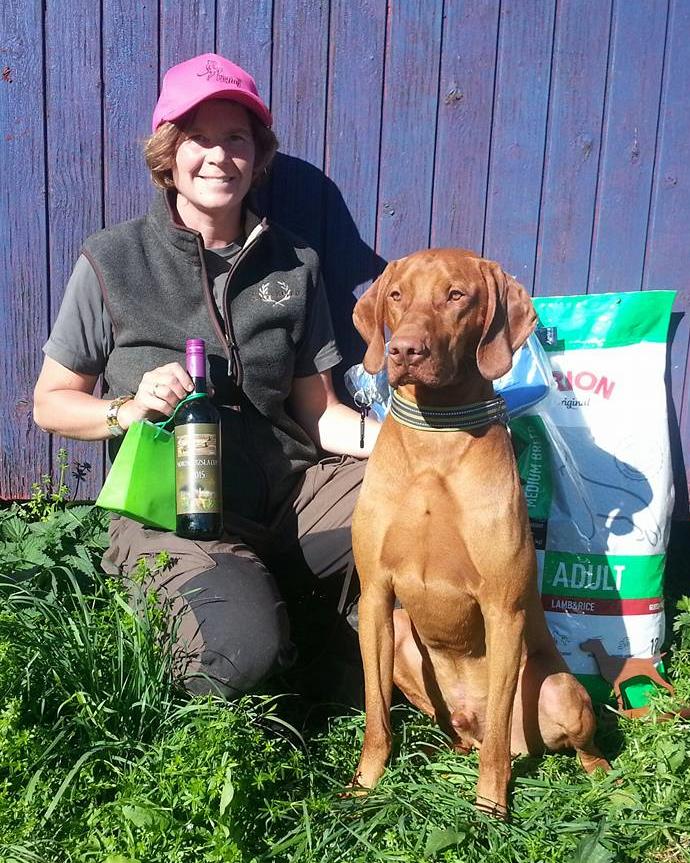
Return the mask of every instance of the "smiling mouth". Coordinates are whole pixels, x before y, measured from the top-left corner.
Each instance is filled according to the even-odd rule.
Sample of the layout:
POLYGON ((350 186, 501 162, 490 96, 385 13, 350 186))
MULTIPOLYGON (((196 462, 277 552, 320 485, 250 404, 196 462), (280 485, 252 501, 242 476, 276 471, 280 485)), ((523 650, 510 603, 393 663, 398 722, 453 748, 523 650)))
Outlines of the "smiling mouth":
POLYGON ((203 180, 206 182, 218 183, 219 184, 228 183, 234 180, 234 177, 225 177, 227 176, 219 177, 207 177, 199 175, 198 178, 203 180))

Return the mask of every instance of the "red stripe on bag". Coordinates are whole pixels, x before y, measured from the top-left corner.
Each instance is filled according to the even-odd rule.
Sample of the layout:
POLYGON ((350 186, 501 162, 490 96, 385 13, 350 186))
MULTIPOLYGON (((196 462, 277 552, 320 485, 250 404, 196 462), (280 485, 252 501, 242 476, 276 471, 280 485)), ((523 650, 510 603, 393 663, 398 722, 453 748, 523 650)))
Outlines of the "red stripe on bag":
POLYGON ((618 599, 601 599, 581 597, 571 597, 551 595, 542 595, 542 604, 545 611, 570 614, 581 614, 615 616, 628 615, 643 615, 659 613, 663 611, 664 604, 662 598, 618 599))

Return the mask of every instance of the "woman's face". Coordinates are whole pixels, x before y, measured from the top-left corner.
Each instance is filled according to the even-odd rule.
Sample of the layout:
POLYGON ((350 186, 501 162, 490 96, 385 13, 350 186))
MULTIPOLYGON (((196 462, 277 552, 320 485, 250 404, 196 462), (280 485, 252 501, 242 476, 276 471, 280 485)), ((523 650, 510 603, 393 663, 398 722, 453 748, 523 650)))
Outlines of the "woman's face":
POLYGON ((207 216, 226 218, 233 211, 239 211, 252 182, 255 157, 255 146, 248 114, 245 108, 234 102, 216 99, 202 102, 177 151, 172 172, 174 183, 179 195, 186 199, 185 210, 191 209, 207 216))

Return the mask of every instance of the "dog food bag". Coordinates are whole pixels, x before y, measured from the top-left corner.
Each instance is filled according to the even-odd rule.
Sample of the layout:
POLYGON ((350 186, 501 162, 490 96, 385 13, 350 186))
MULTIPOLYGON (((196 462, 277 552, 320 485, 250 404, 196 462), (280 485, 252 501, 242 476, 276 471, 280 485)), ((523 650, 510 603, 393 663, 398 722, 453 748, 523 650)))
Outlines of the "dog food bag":
MULTIPOLYGON (((666 344, 674 291, 642 291, 629 293, 535 298, 540 324, 550 336, 545 345, 556 385, 536 407, 510 423, 537 549, 540 588, 547 621, 562 656, 597 701, 609 698, 610 686, 601 678, 594 654, 658 658, 664 637, 663 576, 674 494, 672 479, 665 382, 666 344)), ((629 707, 642 706, 648 686, 643 683, 625 688, 629 707)))

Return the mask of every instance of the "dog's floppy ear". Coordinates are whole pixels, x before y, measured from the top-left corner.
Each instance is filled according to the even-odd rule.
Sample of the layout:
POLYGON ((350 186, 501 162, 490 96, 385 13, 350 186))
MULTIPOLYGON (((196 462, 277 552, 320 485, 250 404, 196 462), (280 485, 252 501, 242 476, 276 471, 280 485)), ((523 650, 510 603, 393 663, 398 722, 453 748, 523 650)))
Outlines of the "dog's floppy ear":
POLYGON ((353 312, 353 321, 356 328, 368 346, 363 361, 364 369, 371 374, 376 374, 384 367, 385 354, 384 309, 386 290, 392 274, 392 262, 359 299, 355 305, 353 312))
POLYGON ((488 380, 495 380, 508 372, 512 365, 513 354, 535 329, 537 317, 529 293, 511 276, 507 275, 497 263, 490 261, 482 261, 480 265, 487 289, 487 309, 481 338, 477 350, 477 366, 483 377, 488 380))

